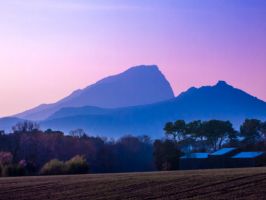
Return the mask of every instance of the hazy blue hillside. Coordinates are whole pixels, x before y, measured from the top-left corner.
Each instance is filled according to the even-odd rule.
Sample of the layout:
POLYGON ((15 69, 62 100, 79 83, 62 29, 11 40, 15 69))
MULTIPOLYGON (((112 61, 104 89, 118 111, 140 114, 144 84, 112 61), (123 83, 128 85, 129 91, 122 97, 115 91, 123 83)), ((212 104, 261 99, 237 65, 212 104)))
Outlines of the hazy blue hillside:
POLYGON ((68 131, 75 128, 82 128, 88 131, 89 133, 116 137, 125 134, 147 134, 156 137, 162 136, 162 128, 165 122, 170 120, 183 119, 188 121, 200 119, 204 120, 211 119, 220 119, 232 121, 236 127, 246 118, 258 118, 264 120, 266 119, 266 103, 244 92, 229 85, 226 82, 220 81, 214 86, 207 86, 199 88, 191 88, 174 99, 154 104, 114 109, 105 109, 92 107, 74 108, 65 108, 57 112, 46 121, 42 122, 42 126, 68 131))
POLYGON ((174 95, 171 86, 164 76, 160 71, 156 65, 146 66, 142 66, 133 67, 124 72, 123 73, 105 78, 82 90, 77 90, 67 97, 53 104, 44 104, 32 109, 16 115, 16 117, 33 120, 43 120, 45 119, 60 109, 66 107, 71 107, 94 106, 108 108, 113 108, 133 106, 139 105, 150 104, 174 98, 174 95))
POLYGON ((11 131, 12 126, 19 122, 23 121, 23 120, 18 118, 12 117, 7 117, 3 118, 0 118, 0 130, 3 130, 7 132, 11 131))

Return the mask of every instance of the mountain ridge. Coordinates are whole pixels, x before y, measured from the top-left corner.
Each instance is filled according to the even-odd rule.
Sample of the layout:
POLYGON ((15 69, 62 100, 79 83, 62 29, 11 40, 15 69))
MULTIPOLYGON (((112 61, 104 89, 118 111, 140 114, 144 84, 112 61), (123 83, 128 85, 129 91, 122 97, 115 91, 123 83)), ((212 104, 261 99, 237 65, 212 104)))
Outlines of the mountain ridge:
POLYGON ((219 82, 213 86, 205 86, 198 88, 189 89, 173 99, 168 100, 152 104, 122 108, 112 109, 107 110, 102 108, 94 108, 93 113, 91 107, 77 108, 66 108, 65 109, 57 112, 52 116, 43 122, 44 127, 50 126, 56 128, 62 127, 66 131, 77 127, 82 128, 91 133, 118 137, 127 134, 146 134, 157 137, 162 136, 164 123, 168 121, 173 121, 179 119, 183 119, 187 121, 196 120, 207 120, 212 119, 229 120, 237 127, 247 118, 257 118, 262 120, 266 120, 266 103, 239 89, 233 87, 225 82, 219 82), (72 122, 64 127, 64 121, 72 122), (63 113, 68 111, 66 110, 69 109, 68 116, 63 113))
POLYGON ((13 116, 31 120, 43 120, 51 115, 58 110, 64 107, 73 107, 92 106, 108 108, 124 107, 154 103, 168 99, 174 98, 174 94, 170 84, 156 65, 141 65, 139 66, 132 67, 125 71, 116 75, 109 76, 100 80, 93 84, 88 86, 83 89, 76 90, 66 97, 52 104, 44 104, 13 116), (159 88, 160 93, 157 92, 159 88))
MULTIPOLYGON (((163 134, 162 128, 167 121, 173 121, 179 119, 183 119, 187 121, 216 119, 223 120, 230 120, 237 128, 247 118, 257 118, 262 120, 266 120, 266 102, 255 97, 242 90, 236 88, 224 81, 219 81, 213 86, 192 87, 175 97, 168 81, 156 65, 149 66, 144 65, 131 68, 119 74, 107 77, 83 89, 76 90, 66 97, 53 104, 43 104, 31 110, 27 111, 24 115, 29 115, 27 119, 31 119, 31 113, 35 117, 40 114, 47 117, 37 120, 43 129, 49 128, 61 130, 67 132, 73 129, 82 128, 90 134, 112 137, 119 137, 126 134, 139 135, 147 134, 153 137, 161 137, 163 134), (100 98, 96 101, 100 101, 111 103, 113 97, 117 98, 115 103, 119 102, 119 106, 112 106, 106 107, 88 104, 85 100, 92 98, 94 90, 100 91, 100 98), (124 99, 137 100, 133 104, 127 105, 123 105, 124 99), (125 82, 132 84, 132 88, 121 88, 125 82), (139 88, 146 92, 152 90, 148 95, 138 91, 139 88), (154 83, 154 80, 158 81, 163 90, 154 83), (150 94, 155 94, 156 100, 150 98, 150 94), (139 99, 133 99, 140 97, 142 101, 140 104, 136 103, 139 99), (167 92, 161 96, 159 95, 162 91, 167 92), (90 94, 88 99, 87 97, 88 92, 90 94), (142 84, 147 83, 147 87, 142 84), (137 89, 138 93, 133 92, 137 89)), ((0 119, 0 131, 4 126, 6 129, 5 123, 11 126, 11 123, 20 122, 23 117, 23 113, 15 116, 21 118, 4 118, 0 119)))

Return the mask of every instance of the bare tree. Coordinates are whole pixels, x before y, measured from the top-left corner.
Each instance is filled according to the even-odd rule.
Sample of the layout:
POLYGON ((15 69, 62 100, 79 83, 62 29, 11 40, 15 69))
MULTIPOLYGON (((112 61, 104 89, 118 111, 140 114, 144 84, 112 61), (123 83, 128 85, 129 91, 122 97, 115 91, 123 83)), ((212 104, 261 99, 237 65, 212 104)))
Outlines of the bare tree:
POLYGON ((75 137, 82 138, 80 137, 86 136, 86 132, 82 129, 78 128, 80 129, 71 130, 69 133, 70 136, 75 137))
POLYGON ((13 126, 12 129, 14 133, 21 133, 36 132, 40 130, 40 127, 38 123, 26 120, 21 122, 20 122, 13 126))

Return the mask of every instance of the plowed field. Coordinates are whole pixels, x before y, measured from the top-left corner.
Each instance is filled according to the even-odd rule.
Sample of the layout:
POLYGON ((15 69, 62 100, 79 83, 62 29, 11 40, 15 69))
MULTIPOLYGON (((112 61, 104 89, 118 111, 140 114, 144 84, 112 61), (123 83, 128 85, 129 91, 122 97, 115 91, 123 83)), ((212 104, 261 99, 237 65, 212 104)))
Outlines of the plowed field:
POLYGON ((110 200, 117 199, 156 199, 201 200, 205 199, 210 200, 218 200, 222 199, 227 200, 233 200, 237 199, 246 200, 262 200, 266 199, 266 168, 250 168, 246 169, 234 169, 212 170, 179 171, 171 172, 134 173, 116 174, 95 174, 87 175, 65 176, 30 177, 8 178, 0 178, 0 200, 45 200, 50 199, 61 200, 106 199, 110 200))

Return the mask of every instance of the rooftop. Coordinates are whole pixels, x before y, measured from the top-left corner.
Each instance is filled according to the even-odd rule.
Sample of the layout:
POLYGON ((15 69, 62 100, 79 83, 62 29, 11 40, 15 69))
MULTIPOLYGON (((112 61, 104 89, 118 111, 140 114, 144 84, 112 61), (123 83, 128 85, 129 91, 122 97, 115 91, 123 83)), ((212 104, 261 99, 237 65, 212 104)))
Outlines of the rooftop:
POLYGON ((237 148, 223 148, 219 150, 211 154, 211 155, 218 156, 226 154, 236 149, 237 148))
POLYGON ((242 152, 240 153, 239 153, 232 157, 233 158, 255 158, 262 155, 263 154, 265 153, 263 152, 242 152))
POLYGON ((192 158, 196 158, 201 159, 208 158, 208 155, 210 154, 206 153, 190 153, 192 154, 188 154, 186 155, 181 157, 181 159, 192 158))

